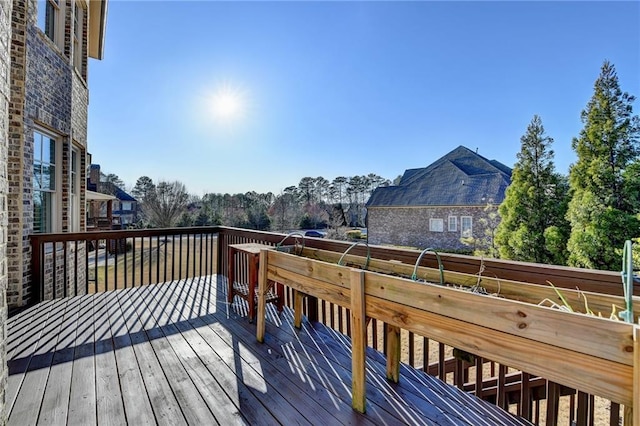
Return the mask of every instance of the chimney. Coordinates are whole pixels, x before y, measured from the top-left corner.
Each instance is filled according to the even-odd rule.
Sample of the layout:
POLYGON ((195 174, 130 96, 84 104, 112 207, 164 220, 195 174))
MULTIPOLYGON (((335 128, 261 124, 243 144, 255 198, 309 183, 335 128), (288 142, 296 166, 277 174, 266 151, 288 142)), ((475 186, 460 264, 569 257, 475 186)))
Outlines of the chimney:
POLYGON ((100 166, 97 164, 91 164, 90 169, 89 179, 91 184, 96 185, 100 182, 100 166))

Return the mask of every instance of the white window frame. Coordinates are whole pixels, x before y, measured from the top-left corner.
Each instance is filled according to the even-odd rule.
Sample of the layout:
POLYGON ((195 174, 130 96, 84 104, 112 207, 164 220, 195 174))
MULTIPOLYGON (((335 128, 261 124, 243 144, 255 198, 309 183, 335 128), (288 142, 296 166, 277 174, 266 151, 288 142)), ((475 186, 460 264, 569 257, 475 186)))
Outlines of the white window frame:
POLYGON ((60 191, 59 190, 59 185, 61 173, 61 160, 60 137, 38 128, 33 130, 34 145, 33 146, 34 153, 33 154, 32 171, 34 172, 33 179, 33 188, 32 192, 33 198, 32 202, 33 208, 33 233, 46 233, 57 232, 59 229, 59 216, 58 211, 60 191), (49 216, 45 218, 44 229, 36 229, 36 206, 35 202, 37 194, 42 192, 50 193, 49 206, 49 216), (37 183, 35 172, 36 166, 43 167, 48 165, 53 167, 53 188, 47 189, 38 189, 39 185, 37 183), (53 164, 49 161, 43 161, 44 143, 45 138, 54 142, 53 147, 54 147, 53 164), (40 147, 39 152, 36 152, 38 147, 40 147), (41 140, 37 144, 37 138, 41 140))
POLYGON ((441 218, 433 218, 429 219, 429 228, 430 232, 443 232, 444 230, 444 220, 441 218))
POLYGON ((457 216, 449 216, 448 219, 448 231, 451 232, 457 232, 457 216))
POLYGON ((74 8, 74 13, 73 43, 73 62, 74 66, 80 75, 84 75, 83 64, 84 54, 86 43, 86 39, 83 35, 83 28, 84 22, 87 16, 87 12, 86 3, 76 0, 74 8))
POLYGON ((460 225, 461 233, 461 237, 465 238, 474 236, 473 235, 473 220, 472 216, 461 216, 460 219, 461 227, 460 225), (465 226, 465 222, 467 219, 469 223, 468 226, 465 226))
POLYGON ((64 49, 65 13, 64 14, 65 0, 38 0, 37 5, 38 10, 37 15, 37 20, 36 24, 46 37, 48 37, 62 52, 64 49), (50 17, 52 13, 54 17, 50 17), (52 24, 53 28, 49 28, 52 24))
POLYGON ((71 149, 71 155, 69 167, 69 228, 69 232, 80 232, 80 186, 81 182, 80 177, 80 161, 81 149, 72 144, 71 149))

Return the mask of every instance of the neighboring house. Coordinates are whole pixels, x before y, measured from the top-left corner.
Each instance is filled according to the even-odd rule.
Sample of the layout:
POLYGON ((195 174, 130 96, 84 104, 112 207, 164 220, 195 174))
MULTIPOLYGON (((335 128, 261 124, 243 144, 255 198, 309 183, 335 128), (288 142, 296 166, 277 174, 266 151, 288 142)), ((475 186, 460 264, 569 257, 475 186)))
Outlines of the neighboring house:
MULTIPOLYGON (((88 58, 102 59, 107 7, 107 0, 13 0, 11 10, 9 50, 10 54, 10 92, 7 165, 8 179, 7 209, 8 213, 7 248, 8 285, 7 300, 10 308, 26 304, 34 290, 31 286, 31 248, 29 235, 40 233, 85 231, 86 227, 85 218, 87 137, 88 89, 88 58)), ((53 249, 45 253, 52 259, 53 249)))
POLYGON ((126 228, 134 225, 138 219, 136 199, 111 182, 100 182, 100 165, 91 163, 89 175, 87 179, 87 198, 88 202, 87 209, 87 229, 122 227, 126 228))
POLYGON ((463 146, 460 146, 425 168, 406 170, 398 185, 378 188, 374 191, 367 204, 368 241, 373 244, 389 244, 422 248, 432 247, 436 249, 455 250, 469 249, 460 239, 467 237, 481 238, 483 230, 479 223, 480 219, 486 216, 485 209, 489 203, 497 206, 504 200, 506 187, 510 184, 511 169, 498 161, 487 159, 463 146))

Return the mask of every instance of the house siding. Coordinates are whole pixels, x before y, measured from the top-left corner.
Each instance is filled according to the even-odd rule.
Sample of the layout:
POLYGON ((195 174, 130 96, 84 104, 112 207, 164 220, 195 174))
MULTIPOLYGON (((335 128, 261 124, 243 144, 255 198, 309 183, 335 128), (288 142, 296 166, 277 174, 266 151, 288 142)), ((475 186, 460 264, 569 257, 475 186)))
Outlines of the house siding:
MULTIPOLYGON (((15 0, 13 4, 11 59, 11 93, 9 137, 9 187, 8 206, 9 214, 8 247, 10 258, 7 298, 10 307, 18 307, 27 304, 34 293, 30 269, 31 249, 29 237, 33 230, 33 132, 36 127, 44 128, 56 135, 61 153, 60 184, 56 189, 59 195, 57 208, 59 231, 67 232, 70 228, 69 217, 69 173, 71 144, 75 143, 80 152, 80 195, 84 193, 85 170, 84 158, 86 154, 87 134, 86 130, 88 95, 86 86, 73 67, 70 35, 72 20, 73 1, 67 0, 65 10, 65 48, 61 50, 37 28, 37 0, 15 0)), ((83 194, 80 202, 80 219, 85 215, 83 194)), ((85 230, 82 218, 81 230, 85 230)), ((78 259, 86 258, 79 253, 78 259)))
POLYGON ((0 424, 5 424, 7 417, 5 399, 5 392, 8 375, 8 370, 6 360, 6 324, 8 311, 6 296, 8 277, 7 252, 7 236, 8 218, 7 205, 8 183, 8 152, 10 88, 9 79, 11 60, 10 54, 12 2, 2 1, 0 5, 0 424))
POLYGON ((435 249, 454 250, 471 250, 471 248, 461 242, 461 217, 466 216, 472 217, 472 230, 474 239, 481 237, 482 231, 478 221, 487 214, 483 211, 487 206, 425 206, 423 207, 369 207, 368 212, 368 240, 370 244, 385 245, 395 245, 422 248, 430 247, 435 249), (443 219, 443 232, 429 232, 430 219, 443 219), (448 216, 457 216, 457 231, 448 231, 448 216))

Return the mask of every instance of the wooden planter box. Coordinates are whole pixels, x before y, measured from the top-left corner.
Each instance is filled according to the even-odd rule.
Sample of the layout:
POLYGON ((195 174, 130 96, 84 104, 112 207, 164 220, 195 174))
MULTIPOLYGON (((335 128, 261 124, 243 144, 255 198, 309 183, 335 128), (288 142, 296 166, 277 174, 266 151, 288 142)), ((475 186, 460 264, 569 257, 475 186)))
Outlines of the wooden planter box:
MULTIPOLYGON (((366 317, 376 318, 398 329, 402 328, 462 350, 547 379, 560 384, 634 408, 634 424, 640 425, 640 327, 628 323, 537 305, 544 299, 562 302, 552 287, 500 280, 487 277, 444 271, 445 285, 407 279, 413 274, 414 266, 392 261, 371 259, 366 270, 336 264, 342 253, 305 248, 302 256, 267 250, 260 253, 258 317, 257 339, 261 342, 264 336, 265 309, 263 291, 269 279, 293 288, 299 293, 313 296, 350 309, 353 352, 354 408, 364 411, 364 352, 366 345, 366 317), (462 288, 471 285, 481 285, 490 295, 474 293, 462 288)), ((589 309, 607 316, 611 311, 611 303, 624 306, 620 297, 587 293, 589 309)), ((397 381, 399 350, 389 349, 387 377, 397 381)), ((575 309, 585 306, 580 291, 561 289, 562 294, 575 309)), ((431 268, 418 268, 417 279, 439 282, 440 272, 431 268)), ((342 262, 348 265, 365 265, 365 257, 345 256, 342 262)))

